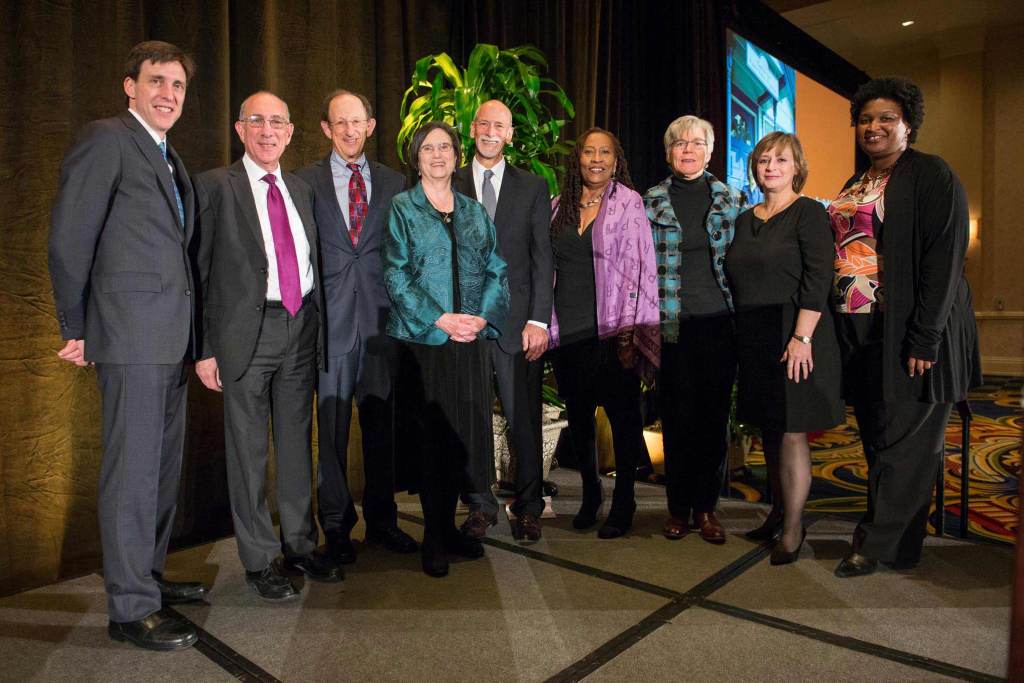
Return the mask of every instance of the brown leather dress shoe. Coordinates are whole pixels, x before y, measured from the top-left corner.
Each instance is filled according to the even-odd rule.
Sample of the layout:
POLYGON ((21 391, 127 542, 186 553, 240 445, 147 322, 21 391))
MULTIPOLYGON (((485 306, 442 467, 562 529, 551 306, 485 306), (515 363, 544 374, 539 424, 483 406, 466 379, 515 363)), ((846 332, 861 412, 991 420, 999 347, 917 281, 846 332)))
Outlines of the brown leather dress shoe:
POLYGON ((460 528, 461 533, 479 540, 485 538, 488 527, 496 525, 497 521, 496 518, 489 516, 478 510, 471 512, 460 528))
POLYGON ((670 540, 678 540, 683 538, 689 530, 688 522, 675 517, 670 517, 665 521, 663 528, 663 535, 670 540))
POLYGON ((517 541, 528 542, 537 542, 541 537, 541 528, 540 521, 536 516, 529 513, 524 513, 518 516, 512 526, 512 532, 513 536, 517 541))
POLYGON ((694 514, 693 526, 699 529, 700 536, 703 540, 716 545, 724 544, 726 541, 726 534, 724 528, 716 516, 714 512, 698 512, 694 514))

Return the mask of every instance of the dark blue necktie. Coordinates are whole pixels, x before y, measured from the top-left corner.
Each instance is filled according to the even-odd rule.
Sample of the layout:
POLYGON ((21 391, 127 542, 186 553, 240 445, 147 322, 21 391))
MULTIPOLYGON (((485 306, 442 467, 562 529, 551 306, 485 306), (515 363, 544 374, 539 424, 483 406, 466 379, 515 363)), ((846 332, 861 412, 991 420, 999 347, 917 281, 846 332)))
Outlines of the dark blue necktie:
MULTIPOLYGON (((185 226, 185 217, 183 204, 177 184, 172 170, 172 185, 177 206, 179 220, 183 230, 185 226)), ((165 161, 169 163, 166 147, 166 141, 162 140, 159 144, 160 150, 165 161)))

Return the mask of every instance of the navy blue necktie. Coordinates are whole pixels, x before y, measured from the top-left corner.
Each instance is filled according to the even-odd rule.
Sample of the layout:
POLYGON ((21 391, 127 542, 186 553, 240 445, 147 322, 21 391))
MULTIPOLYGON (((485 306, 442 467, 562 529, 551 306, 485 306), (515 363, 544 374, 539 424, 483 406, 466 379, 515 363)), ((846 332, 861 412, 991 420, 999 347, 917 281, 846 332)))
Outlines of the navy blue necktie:
MULTIPOLYGON (((172 170, 172 185, 177 206, 179 220, 183 230, 185 226, 185 217, 183 204, 177 184, 174 178, 174 174, 172 170)), ((166 147, 166 141, 162 140, 159 144, 160 150, 165 161, 169 163, 166 147)))

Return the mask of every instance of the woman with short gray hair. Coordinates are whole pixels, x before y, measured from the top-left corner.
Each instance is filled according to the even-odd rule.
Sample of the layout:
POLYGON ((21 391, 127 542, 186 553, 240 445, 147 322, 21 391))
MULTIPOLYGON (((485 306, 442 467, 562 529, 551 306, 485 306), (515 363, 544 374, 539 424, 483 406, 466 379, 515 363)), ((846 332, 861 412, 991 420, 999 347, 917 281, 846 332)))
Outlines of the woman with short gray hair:
POLYGON ((715 545, 726 542, 725 532, 715 513, 727 452, 727 425, 736 365, 732 297, 724 270, 725 255, 734 235, 734 222, 743 205, 742 195, 706 171, 715 144, 712 124, 695 116, 682 116, 673 121, 664 133, 664 148, 671 175, 645 193, 644 204, 654 233, 663 343, 658 384, 664 444, 669 516, 662 531, 668 539, 681 539, 690 528, 698 530, 702 539, 715 545))

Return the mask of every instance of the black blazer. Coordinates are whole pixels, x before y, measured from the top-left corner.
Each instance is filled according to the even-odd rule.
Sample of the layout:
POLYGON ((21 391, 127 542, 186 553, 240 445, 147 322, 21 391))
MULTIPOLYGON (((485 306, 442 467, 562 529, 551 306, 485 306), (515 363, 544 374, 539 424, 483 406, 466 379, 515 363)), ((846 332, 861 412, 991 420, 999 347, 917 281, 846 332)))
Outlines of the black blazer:
MULTIPOLYGON (((909 400, 929 402, 954 402, 966 398, 968 390, 982 381, 976 326, 970 289, 963 271, 969 236, 969 219, 966 192, 955 174, 942 158, 909 148, 899 157, 884 191, 885 215, 882 240, 882 282, 885 300, 883 323, 883 398, 888 401, 909 400), (906 370, 908 356, 938 362, 922 376, 910 378, 906 370)), ((856 175, 847 182, 847 187, 861 176, 856 175)))
MULTIPOLYGON (((522 330, 528 319, 550 325, 553 287, 553 260, 550 237, 551 206, 546 182, 538 176, 513 166, 506 161, 495 217, 498 251, 507 263, 510 298, 510 312, 497 343, 504 352, 511 354, 522 352, 522 330)), ((457 191, 477 200, 471 163, 456 171, 453 183, 457 191)))
POLYGON ((174 166, 185 214, 185 225, 181 225, 174 195, 172 175, 154 139, 127 110, 117 117, 95 121, 85 126, 63 160, 58 193, 53 206, 49 239, 49 265, 58 319, 63 339, 84 339, 87 361, 126 364, 174 364, 191 355, 190 339, 194 338, 194 290, 188 246, 194 230, 195 197, 187 171, 175 150, 168 144, 168 158, 174 166))
MULTIPOLYGON (((244 166, 240 160, 229 166, 208 171, 196 176, 195 183, 199 206, 198 234, 199 242, 198 259, 204 310, 204 325, 201 358, 216 357, 219 369, 225 379, 236 380, 247 370, 258 339, 266 300, 268 262, 254 198, 244 166)), ((309 245, 314 274, 314 294, 321 289, 316 222, 314 218, 312 189, 292 173, 283 173, 283 180, 302 221, 309 245)), ((317 363, 322 367, 322 315, 317 363)), ((315 295, 313 299, 319 315, 320 305, 315 295)))
POLYGON ((323 286, 324 316, 326 326, 325 357, 328 362, 352 351, 359 339, 368 344, 368 352, 378 351, 388 340, 385 330, 390 303, 384 286, 380 253, 381 236, 384 232, 392 198, 407 187, 405 176, 379 163, 369 162, 371 185, 370 205, 357 246, 353 247, 348 231, 348 216, 343 216, 335 192, 329 154, 325 158, 295 173, 313 188, 314 209, 319 235, 323 286))

